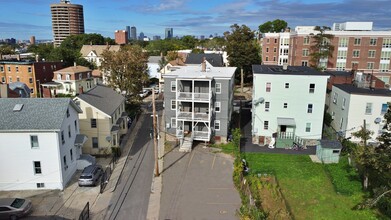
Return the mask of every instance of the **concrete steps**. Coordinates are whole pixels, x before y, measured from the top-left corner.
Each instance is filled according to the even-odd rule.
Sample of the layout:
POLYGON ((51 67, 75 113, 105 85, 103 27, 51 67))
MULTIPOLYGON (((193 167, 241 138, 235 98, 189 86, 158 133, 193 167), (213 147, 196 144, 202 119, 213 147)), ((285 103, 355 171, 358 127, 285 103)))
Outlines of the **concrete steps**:
POLYGON ((179 152, 191 152, 192 148, 193 140, 193 138, 189 137, 185 137, 183 140, 181 145, 179 149, 179 152))

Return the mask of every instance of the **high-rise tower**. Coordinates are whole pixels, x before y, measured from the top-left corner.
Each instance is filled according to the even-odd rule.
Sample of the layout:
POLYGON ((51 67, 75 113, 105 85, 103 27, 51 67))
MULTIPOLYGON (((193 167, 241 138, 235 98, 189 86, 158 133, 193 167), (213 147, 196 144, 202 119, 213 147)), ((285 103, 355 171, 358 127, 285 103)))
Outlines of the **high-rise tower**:
POLYGON ((165 37, 166 39, 170 39, 173 38, 173 28, 166 28, 165 31, 165 37))
POLYGON ((128 40, 132 39, 131 38, 130 26, 126 26, 126 29, 125 29, 128 35, 127 36, 128 40))
POLYGON ((68 0, 61 0, 59 4, 51 4, 52 24, 53 35, 54 45, 59 46, 63 40, 70 35, 81 34, 85 33, 84 24, 83 5, 73 4, 68 0))
POLYGON ((137 33, 136 28, 137 27, 133 26, 131 28, 131 39, 133 40, 137 40, 137 33))

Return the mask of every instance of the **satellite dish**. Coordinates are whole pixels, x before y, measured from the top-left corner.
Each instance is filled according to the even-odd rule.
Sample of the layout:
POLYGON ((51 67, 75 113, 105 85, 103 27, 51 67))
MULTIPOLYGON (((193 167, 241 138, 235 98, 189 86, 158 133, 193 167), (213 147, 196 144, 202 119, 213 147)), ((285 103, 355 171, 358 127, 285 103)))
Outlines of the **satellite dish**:
POLYGON ((254 105, 257 105, 261 103, 261 105, 264 101, 264 99, 265 98, 261 97, 255 100, 254 101, 254 105))
POLYGON ((375 124, 379 124, 380 123, 382 119, 379 117, 377 117, 374 121, 375 124))

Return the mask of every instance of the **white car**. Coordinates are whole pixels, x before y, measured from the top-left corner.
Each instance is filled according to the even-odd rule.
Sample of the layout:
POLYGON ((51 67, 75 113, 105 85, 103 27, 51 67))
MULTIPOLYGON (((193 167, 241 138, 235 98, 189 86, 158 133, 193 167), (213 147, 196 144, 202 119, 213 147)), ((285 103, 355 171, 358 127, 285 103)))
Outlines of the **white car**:
POLYGON ((147 96, 148 96, 149 92, 147 89, 143 89, 143 90, 140 94, 139 92, 139 96, 143 98, 147 96))

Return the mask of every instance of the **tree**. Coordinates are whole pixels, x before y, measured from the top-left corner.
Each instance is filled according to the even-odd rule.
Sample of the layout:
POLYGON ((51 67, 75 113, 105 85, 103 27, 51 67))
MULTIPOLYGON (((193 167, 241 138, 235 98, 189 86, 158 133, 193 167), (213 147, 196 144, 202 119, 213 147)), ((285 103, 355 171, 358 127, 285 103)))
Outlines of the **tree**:
POLYGON ((147 63, 148 63, 148 56, 139 45, 127 45, 117 52, 105 50, 102 54, 103 60, 101 66, 101 70, 106 74, 109 86, 116 90, 125 93, 129 102, 132 103, 137 103, 140 101, 139 92, 142 91, 143 86, 148 80, 148 73, 149 71, 147 63))
POLYGON ((252 64, 258 64, 261 62, 260 55, 260 49, 255 39, 255 35, 253 31, 245 25, 240 26, 236 24, 231 26, 231 32, 226 33, 227 44, 226 49, 228 55, 228 59, 230 66, 238 67, 237 73, 239 73, 242 68, 247 79, 252 74, 252 64))
POLYGON ((262 33, 275 32, 279 32, 277 33, 284 31, 287 27, 288 23, 286 21, 278 19, 277 19, 273 21, 268 21, 263 24, 259 26, 259 31, 262 33))
POLYGON ((10 45, 0 45, 0 61, 2 57, 1 57, 2 55, 15 54, 15 52, 12 46, 10 45))
POLYGON ((178 59, 178 58, 182 60, 182 57, 180 57, 177 51, 168 51, 166 57, 166 59, 168 62, 178 59))
POLYGON ((330 27, 322 26, 324 27, 316 26, 314 30, 320 32, 313 36, 312 35, 313 42, 312 40, 312 44, 310 48, 311 51, 310 56, 310 66, 315 68, 319 70, 322 70, 327 68, 327 64, 326 59, 331 58, 334 50, 334 46, 331 43, 331 41, 334 37, 334 35, 325 33, 328 30, 330 30, 330 27))
POLYGON ((187 35, 185 36, 184 36, 180 39, 184 48, 189 49, 194 49, 196 45, 198 42, 199 41, 192 36, 187 35))

